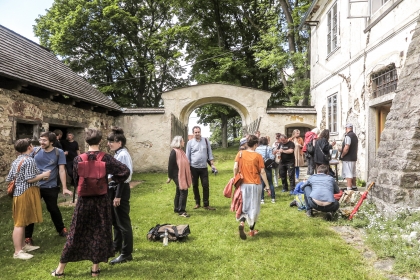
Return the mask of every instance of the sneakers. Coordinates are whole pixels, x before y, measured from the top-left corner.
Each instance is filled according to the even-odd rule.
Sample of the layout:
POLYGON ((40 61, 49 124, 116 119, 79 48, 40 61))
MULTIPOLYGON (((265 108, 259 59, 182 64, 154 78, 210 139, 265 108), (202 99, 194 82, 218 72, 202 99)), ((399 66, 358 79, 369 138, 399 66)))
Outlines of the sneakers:
POLYGON ((67 229, 64 227, 60 233, 58 234, 63 237, 67 237, 68 233, 67 229))
POLYGON ((30 244, 28 245, 34 246, 34 243, 32 238, 25 238, 25 244, 30 244))
POLYGON ((262 200, 261 198, 261 204, 264 204, 265 203, 263 198, 262 200))
POLYGON ((297 204, 296 200, 293 200, 290 204, 289 206, 292 207, 297 206, 297 204))
POLYGON ((271 203, 275 203, 275 199, 271 199, 271 203))
POLYGON ((313 217, 312 210, 307 210, 306 213, 307 216, 309 217, 313 217))
POLYGON ((33 256, 33 255, 26 253, 22 250, 21 249, 18 253, 13 255, 14 260, 15 259, 18 259, 27 260, 32 258, 33 256))
POLYGON ((216 210, 216 208, 209 206, 204 206, 203 208, 207 210, 216 210))
POLYGON ((36 250, 40 248, 40 246, 33 246, 28 244, 24 244, 26 245, 22 248, 22 251, 26 252, 24 253, 36 250))

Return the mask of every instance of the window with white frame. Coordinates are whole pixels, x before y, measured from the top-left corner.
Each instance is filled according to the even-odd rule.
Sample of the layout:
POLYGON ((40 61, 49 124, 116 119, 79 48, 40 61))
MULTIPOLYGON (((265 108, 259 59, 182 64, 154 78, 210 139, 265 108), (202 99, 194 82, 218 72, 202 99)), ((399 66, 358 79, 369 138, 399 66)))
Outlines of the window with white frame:
POLYGON ((337 6, 337 2, 335 2, 331 9, 329 11, 327 15, 328 25, 328 31, 327 40, 328 38, 327 47, 327 53, 329 54, 333 51, 338 47, 338 23, 337 6))
POLYGON ((390 1, 391 0, 371 0, 371 13, 373 14, 386 3, 390 1))
POLYGON ((331 134, 337 132, 337 92, 336 94, 329 96, 327 101, 328 107, 328 128, 331 134))
POLYGON ((397 72, 394 62, 386 67, 376 72, 375 72, 371 75, 372 83, 373 94, 373 98, 376 98, 389 93, 394 92, 397 88, 398 79, 397 72))

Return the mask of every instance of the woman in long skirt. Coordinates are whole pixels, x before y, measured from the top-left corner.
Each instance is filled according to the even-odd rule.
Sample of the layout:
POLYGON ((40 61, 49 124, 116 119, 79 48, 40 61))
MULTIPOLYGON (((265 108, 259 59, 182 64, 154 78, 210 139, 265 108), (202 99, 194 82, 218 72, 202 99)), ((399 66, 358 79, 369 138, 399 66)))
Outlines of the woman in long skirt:
MULTIPOLYGON (((52 276, 59 277, 63 277, 65 268, 68 262, 75 262, 83 260, 92 260, 91 277, 99 276, 100 271, 99 266, 99 262, 108 262, 108 258, 113 257, 114 255, 112 233, 112 226, 111 203, 108 194, 94 196, 79 196, 76 205, 66 243, 62 252, 58 267, 51 273, 52 276)), ((130 176, 130 170, 123 164, 108 154, 105 154, 101 161, 105 162, 106 174, 113 174, 112 180, 119 183, 123 183, 130 176)), ((87 154, 89 160, 96 160, 100 152, 99 145, 102 139, 102 132, 92 129, 88 129, 85 140, 89 147, 87 154)), ((79 182, 78 165, 82 160, 80 155, 74 159, 73 173, 74 179, 78 184, 78 190, 84 182, 79 182)))

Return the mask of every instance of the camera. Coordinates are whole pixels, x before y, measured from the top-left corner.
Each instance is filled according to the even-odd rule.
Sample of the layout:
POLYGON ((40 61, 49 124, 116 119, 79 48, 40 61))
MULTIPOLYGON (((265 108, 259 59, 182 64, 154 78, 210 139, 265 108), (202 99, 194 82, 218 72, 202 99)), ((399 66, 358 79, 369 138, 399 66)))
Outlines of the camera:
POLYGON ((212 172, 215 176, 216 175, 218 174, 218 170, 216 168, 212 167, 212 172))

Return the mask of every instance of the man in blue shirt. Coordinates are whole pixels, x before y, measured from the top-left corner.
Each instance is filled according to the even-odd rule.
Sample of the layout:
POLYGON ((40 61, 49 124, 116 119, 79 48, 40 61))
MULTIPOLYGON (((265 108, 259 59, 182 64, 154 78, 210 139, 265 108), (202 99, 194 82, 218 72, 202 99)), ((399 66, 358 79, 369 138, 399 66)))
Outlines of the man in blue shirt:
POLYGON ((201 202, 200 193, 198 187, 198 179, 200 178, 203 189, 203 200, 204 208, 208 210, 215 210, 215 208, 209 206, 209 182, 207 164, 208 159, 213 170, 217 170, 214 164, 214 159, 212 153, 211 147, 209 141, 205 138, 201 136, 201 128, 198 126, 194 126, 192 130, 194 138, 188 141, 186 149, 186 154, 190 164, 192 178, 194 197, 196 204, 194 209, 200 208, 201 202))
POLYGON ((326 212, 326 220, 332 220, 333 213, 338 210, 339 206, 339 202, 335 200, 334 195, 340 192, 337 183, 334 178, 328 175, 329 167, 326 165, 320 165, 317 169, 317 174, 312 175, 304 184, 304 185, 300 188, 304 190, 304 197, 307 211, 306 213, 308 217, 312 217, 312 209, 314 209, 322 212, 326 212))
MULTIPOLYGON (((63 150, 54 147, 53 144, 56 139, 56 135, 52 132, 47 131, 41 134, 39 140, 41 147, 34 147, 34 152, 30 155, 34 157, 38 169, 42 172, 49 170, 51 171, 51 175, 45 180, 39 181, 40 193, 46 205, 56 229, 60 236, 67 237, 67 230, 64 225, 60 209, 59 209, 57 201, 60 188, 57 183, 57 178, 59 175, 63 188, 63 195, 72 195, 71 191, 67 189, 66 180, 66 173, 65 169, 66 161, 63 150)), ((32 235, 34 228, 34 224, 31 224, 25 227, 25 243, 33 245, 32 235)))

